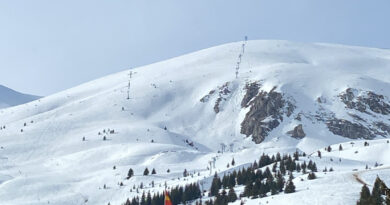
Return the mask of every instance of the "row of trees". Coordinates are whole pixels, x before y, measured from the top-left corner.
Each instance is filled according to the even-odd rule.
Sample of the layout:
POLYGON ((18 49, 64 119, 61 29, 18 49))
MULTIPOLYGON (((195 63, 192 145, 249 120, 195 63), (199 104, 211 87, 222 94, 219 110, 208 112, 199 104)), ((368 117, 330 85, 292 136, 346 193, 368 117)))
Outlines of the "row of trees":
MULTIPOLYGON (((292 171, 306 173, 309 169, 311 172, 308 177, 310 179, 316 179, 314 172, 317 172, 317 166, 311 159, 307 165, 306 162, 301 163, 297 162, 300 156, 305 156, 305 154, 300 154, 296 152, 292 155, 282 155, 278 153, 272 156, 264 154, 260 156, 259 160, 255 160, 251 166, 224 175, 222 179, 216 173, 212 181, 209 196, 214 198, 204 202, 206 204, 224 205, 230 202, 235 202, 238 198, 233 188, 238 185, 245 185, 244 191, 241 195, 241 197, 252 197, 250 198, 265 197, 269 192, 273 195, 283 192, 286 193, 291 193, 295 192, 295 186, 293 182, 293 178, 292 171), (284 176, 289 173, 287 181, 284 176)), ((192 201, 201 197, 201 192, 198 184, 191 184, 184 187, 176 187, 169 192, 173 204, 177 204, 192 201)), ((164 197, 163 194, 156 194, 152 196, 144 193, 140 200, 137 197, 127 201, 125 205, 146 205, 159 204, 164 197)), ((132 177, 134 173, 130 168, 128 178, 132 177)), ((184 170, 183 175, 184 177, 188 176, 187 170, 184 170)), ((148 171, 144 171, 144 175, 148 175, 148 171)))
POLYGON ((369 188, 365 184, 362 188, 359 201, 358 200, 357 205, 381 205, 385 204, 386 205, 390 205, 390 190, 385 184, 379 177, 376 178, 371 194, 369 188))
MULTIPOLYGON (((174 188, 167 192, 170 197, 172 204, 176 205, 181 203, 185 204, 187 202, 195 200, 201 197, 201 191, 199 186, 197 183, 193 183, 185 186, 178 186, 174 188)), ((125 205, 159 205, 164 204, 164 193, 159 193, 153 195, 153 197, 149 191, 146 195, 144 191, 141 197, 142 198, 136 197, 132 198, 132 200, 128 199, 125 203, 125 205)))
MULTIPOLYGON (((134 176, 134 172, 132 168, 129 169, 129 170, 126 178, 129 179, 133 176, 134 176)), ((144 176, 146 176, 150 174, 150 172, 148 168, 145 168, 145 169, 143 173, 144 176)), ((153 168, 151 173, 152 175, 157 174, 156 170, 153 168)))

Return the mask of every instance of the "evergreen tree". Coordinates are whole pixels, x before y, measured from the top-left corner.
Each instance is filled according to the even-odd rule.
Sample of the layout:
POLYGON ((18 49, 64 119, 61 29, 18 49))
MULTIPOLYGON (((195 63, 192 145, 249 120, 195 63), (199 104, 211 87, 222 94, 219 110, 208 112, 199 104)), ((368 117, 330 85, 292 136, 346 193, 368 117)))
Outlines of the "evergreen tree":
POLYGON ((145 176, 149 175, 149 171, 148 168, 145 168, 143 175, 145 176))
POLYGON ((368 188, 365 184, 362 188, 360 195, 360 199, 357 204, 358 205, 367 205, 371 204, 371 197, 369 188, 368 188))
POLYGON ((340 143, 339 147, 339 151, 342 151, 343 149, 342 145, 340 143))
POLYGON ((295 192, 295 186, 292 180, 290 179, 289 179, 286 184, 286 186, 284 192, 287 193, 291 193, 295 192))
POLYGON ((232 188, 234 187, 230 187, 228 194, 228 202, 233 202, 237 200, 237 196, 234 189, 232 188))
POLYGON ((332 150, 331 146, 328 146, 327 151, 329 152, 333 151, 332 150))
POLYGON ((128 172, 127 180, 128 179, 130 179, 133 175, 134 177, 134 171, 130 168, 128 172))
POLYGON ((276 173, 277 168, 277 164, 279 163, 275 162, 272 167, 272 172, 275 173, 276 173))
POLYGON ((151 195, 150 192, 148 192, 146 200, 146 205, 151 205, 152 201, 151 195))
POLYGON ((277 183, 275 182, 271 182, 270 187, 271 195, 275 195, 278 194, 278 190, 279 192, 277 185, 277 183))
POLYGON ((141 197, 141 200, 140 205, 146 205, 146 196, 144 191, 141 197))
POLYGON ((252 169, 257 169, 258 167, 257 161, 255 160, 252 166, 254 168, 252 169))
POLYGON ((309 173, 308 176, 308 180, 311 180, 316 179, 316 175, 312 172, 313 173, 309 173))
POLYGON ((317 172, 317 168, 316 163, 313 163, 311 170, 314 172, 317 172))
POLYGON ((252 196, 253 183, 252 185, 252 183, 248 183, 245 187, 244 189, 243 196, 248 197, 252 196))
POLYGON ((184 169, 183 173, 183 177, 187 177, 188 175, 188 173, 186 169, 184 169))
POLYGON ((296 151, 293 156, 294 156, 294 160, 297 161, 299 160, 299 155, 298 151, 296 151))
POLYGON ((235 161, 233 157, 231 164, 233 166, 235 166, 235 161))
POLYGON ((276 181, 276 187, 279 192, 282 192, 283 190, 284 185, 285 181, 284 178, 280 172, 277 174, 276 181))
POLYGON ((210 187, 210 192, 211 196, 217 196, 219 192, 220 187, 221 189, 221 183, 222 185, 220 178, 216 175, 215 175, 212 182, 211 189, 210 187))
POLYGON ((282 160, 279 165, 279 169, 282 175, 285 175, 286 174, 286 170, 284 162, 284 160, 282 160))
POLYGON ((383 183, 379 177, 377 177, 375 181, 374 186, 372 192, 372 200, 374 204, 382 205, 381 204, 383 203, 383 199, 382 197, 383 191, 381 189, 381 184, 383 183))
POLYGON ((216 205, 227 205, 229 201, 228 202, 228 197, 226 191, 224 190, 220 193, 222 194, 218 194, 214 203, 216 205))
POLYGON ((152 175, 156 174, 156 170, 153 168, 151 175, 152 173, 152 175))
POLYGON ((236 184, 236 176, 237 174, 235 170, 233 173, 234 174, 229 175, 228 180, 228 187, 230 188, 235 186, 236 184))

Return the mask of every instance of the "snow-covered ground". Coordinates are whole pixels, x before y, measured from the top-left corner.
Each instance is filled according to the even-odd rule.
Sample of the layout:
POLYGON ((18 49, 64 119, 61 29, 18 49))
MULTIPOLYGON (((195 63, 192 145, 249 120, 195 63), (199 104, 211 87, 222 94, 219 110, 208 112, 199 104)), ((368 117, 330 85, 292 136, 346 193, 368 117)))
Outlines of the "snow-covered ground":
POLYGON ((237 167, 248 165, 264 153, 291 153, 298 149, 312 155, 310 159, 315 160, 320 171, 326 167, 333 167, 335 172, 318 174, 319 179, 311 181, 295 179, 298 192, 251 200, 247 199, 248 204, 308 204, 355 204, 362 186, 356 179, 356 173, 368 184, 372 183, 377 174, 383 175, 388 183, 388 173, 390 145, 379 136, 367 146, 363 145, 364 141, 355 141, 352 147, 351 139, 335 135, 326 128, 325 124, 313 117, 320 110, 331 112, 338 118, 351 120, 351 112, 369 122, 378 121, 389 123, 389 117, 385 115, 367 114, 347 109, 337 96, 348 88, 369 91, 384 95, 387 100, 390 96, 390 50, 322 44, 307 44, 282 41, 248 41, 240 65, 238 78, 234 77, 238 56, 242 51, 242 42, 227 44, 146 66, 132 69, 130 99, 126 99, 130 70, 114 74, 26 104, 0 110, 0 126, 6 126, 0 130, 0 204, 108 204, 121 204, 128 198, 136 195, 132 187, 143 182, 146 190, 161 191, 166 181, 169 187, 199 180, 207 190, 212 174, 207 169, 209 161, 217 156, 216 167, 213 171, 222 172, 228 170, 226 166, 234 157, 237 167), (247 82, 260 81, 262 90, 269 91, 276 86, 276 90, 293 99, 296 108, 292 117, 285 116, 280 125, 269 133, 264 142, 257 145, 248 137, 240 133, 241 123, 249 109, 240 107, 247 82), (286 133, 298 124, 302 124, 307 137, 300 140, 292 138, 286 133), (220 104, 220 113, 215 113, 213 107, 224 84, 229 89, 220 104), (146 177, 141 174, 146 167, 157 170, 156 175, 146 177), (182 178, 183 169, 196 173, 194 177, 182 178), (135 169, 135 177, 125 180, 129 168, 135 169), (227 145, 227 153, 218 153, 222 143, 227 145), (314 152, 320 149, 324 156, 320 160, 314 152), (329 153, 323 149, 332 144, 333 151, 329 153), (303 113, 301 121, 296 120, 297 113, 303 113), (152 180, 156 183, 154 189, 148 185, 152 180), (340 143, 345 147, 342 151, 337 150, 340 143), (375 161, 383 165, 374 169, 375 161), (320 106, 317 98, 324 99, 320 106), (365 171, 366 163, 371 169, 365 171), (204 99, 213 90, 217 91, 204 99), (115 133, 107 133, 110 128, 115 133), (121 181, 125 186, 118 186, 121 181))

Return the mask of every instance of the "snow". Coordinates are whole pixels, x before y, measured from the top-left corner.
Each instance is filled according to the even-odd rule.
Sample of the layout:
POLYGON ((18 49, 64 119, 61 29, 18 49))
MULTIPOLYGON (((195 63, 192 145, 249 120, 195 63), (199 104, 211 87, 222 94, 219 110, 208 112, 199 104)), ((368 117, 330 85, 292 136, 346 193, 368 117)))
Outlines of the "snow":
MULTIPOLYGON (((377 162, 389 166, 389 145, 382 139, 372 140, 367 148, 362 145, 363 141, 357 141, 353 148, 349 143, 350 139, 337 136, 328 131, 325 125, 313 117, 319 109, 334 113, 337 117, 349 119, 348 112, 355 112, 369 122, 378 121, 389 123, 387 116, 367 115, 346 109, 337 96, 351 86, 359 90, 371 90, 390 98, 390 76, 388 72, 390 65, 390 50, 323 44, 310 44, 281 41, 248 41, 242 60, 239 77, 235 79, 235 67, 242 42, 226 44, 150 65, 132 69, 133 75, 131 80, 130 99, 126 100, 129 70, 107 76, 29 103, 0 110, 0 124, 7 127, 0 132, 0 204, 44 204, 120 204, 128 198, 136 195, 135 191, 129 192, 132 187, 143 182, 146 186, 145 190, 162 191, 165 182, 170 186, 198 181, 202 181, 206 190, 214 171, 225 172, 251 163, 263 153, 291 153, 298 149, 312 155, 310 159, 315 160, 319 169, 334 167, 335 173, 319 174, 319 179, 311 181, 295 179, 297 193, 280 195, 259 199, 247 200, 249 205, 269 202, 269 204, 355 204, 362 185, 353 178, 354 169, 364 170, 366 163, 371 167, 377 162), (241 101, 245 93, 245 83, 259 81, 263 90, 269 91, 274 87, 295 101, 296 109, 293 113, 303 113, 301 122, 286 116, 280 126, 273 130, 262 144, 257 145, 240 133, 240 125, 249 108, 241 109, 241 101), (298 124, 303 124, 306 136, 303 140, 292 139, 285 133, 298 124), (221 87, 227 82, 230 93, 221 95, 220 111, 217 115, 213 109, 221 87), (156 169, 157 175, 145 177, 141 174, 146 167, 156 169), (218 153, 222 142, 228 147, 233 144, 233 152, 218 153), (208 163, 213 157, 217 157, 216 168, 209 172, 208 163), (135 169, 135 177, 125 180, 129 168, 135 169), (192 177, 182 178, 183 169, 196 174, 192 177), (233 157, 237 163, 236 167, 226 167, 233 157), (328 153, 322 149, 331 144, 334 151, 328 153), (316 150, 322 150, 323 159, 316 158, 316 150), (206 102, 199 101, 215 89, 206 102), (320 105, 316 101, 319 96, 325 102, 320 105), (340 143, 346 148, 342 151, 337 151, 340 143), (115 134, 102 133, 114 128, 115 134), (152 180, 157 185, 153 188, 148 185, 152 180), (186 141, 193 142, 194 146, 190 146, 186 141), (123 187, 118 186, 120 182, 124 183, 123 187), (108 189, 102 189, 105 183, 108 189)), ((367 183, 373 183, 371 175, 367 179, 367 183)), ((370 169, 376 177, 375 169, 370 169)))

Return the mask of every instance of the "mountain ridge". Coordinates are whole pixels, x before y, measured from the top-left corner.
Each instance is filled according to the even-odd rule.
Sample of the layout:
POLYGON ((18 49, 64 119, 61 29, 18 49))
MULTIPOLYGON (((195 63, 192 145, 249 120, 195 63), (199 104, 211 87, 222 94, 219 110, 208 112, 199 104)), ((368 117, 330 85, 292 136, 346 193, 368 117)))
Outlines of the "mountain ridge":
POLYGON ((18 105, 27 103, 38 99, 42 97, 39 96, 31 95, 18 92, 14 90, 9 88, 2 85, 0 85, 0 109, 18 105))
MULTIPOLYGON (((251 163, 264 152, 268 153, 301 151, 311 153, 330 145, 345 144, 356 139, 347 136, 355 136, 359 140, 364 136, 382 142, 381 138, 390 136, 385 127, 390 124, 386 111, 390 92, 390 76, 385 74, 390 67, 390 50, 323 44, 314 44, 261 40, 231 43, 203 50, 161 62, 116 73, 23 105, 4 109, 0 114, 0 126, 6 126, 0 132, 1 146, 0 155, 3 160, 0 166, 0 199, 11 204, 39 204, 43 201, 59 204, 82 204, 86 197, 91 204, 107 204, 108 201, 122 203, 126 197, 135 196, 135 192, 129 193, 128 188, 141 182, 148 184, 153 180, 161 184, 166 181, 173 186, 179 183, 172 179, 180 177, 184 169, 201 173, 198 180, 209 175, 208 162, 218 156, 217 172, 227 171, 226 163, 234 157, 240 166, 251 163), (130 166, 137 173, 141 173, 145 167, 156 167, 158 175, 144 178, 140 175, 133 179, 125 182, 126 190, 116 185, 125 178, 130 166), (126 98, 130 79, 130 99, 126 98), (23 184, 28 184, 29 188, 18 190, 23 184), (112 188, 101 191, 104 184, 112 188), (339 132, 340 127, 345 130, 353 132, 339 132), (46 193, 38 198, 36 193, 46 193), (57 191, 53 192, 49 187, 55 187, 57 191), (23 192, 23 198, 15 198, 23 192), (131 80, 128 74, 133 71, 131 80)), ((355 160, 341 170, 366 163, 352 157, 347 160, 355 160)), ((384 158, 379 160, 388 163, 384 158)))

